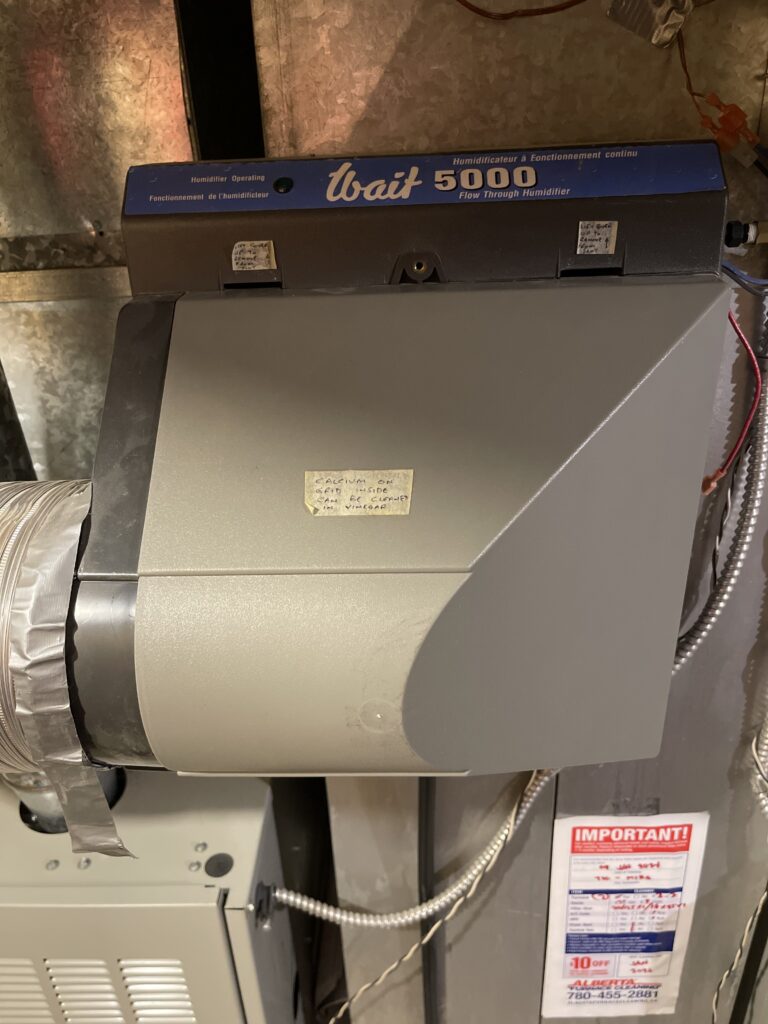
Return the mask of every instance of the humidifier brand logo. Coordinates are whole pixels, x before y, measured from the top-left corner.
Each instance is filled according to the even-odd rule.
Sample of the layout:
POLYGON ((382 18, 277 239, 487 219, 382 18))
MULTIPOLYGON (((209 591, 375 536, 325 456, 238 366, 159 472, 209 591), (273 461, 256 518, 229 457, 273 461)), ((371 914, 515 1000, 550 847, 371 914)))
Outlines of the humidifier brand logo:
POLYGON ((389 180, 381 178, 365 182, 359 180, 351 162, 346 161, 329 175, 329 183, 326 193, 327 202, 353 202, 361 197, 369 202, 388 200, 408 199, 413 189, 423 183, 418 177, 419 170, 418 166, 411 166, 409 171, 400 170, 395 172, 389 180))

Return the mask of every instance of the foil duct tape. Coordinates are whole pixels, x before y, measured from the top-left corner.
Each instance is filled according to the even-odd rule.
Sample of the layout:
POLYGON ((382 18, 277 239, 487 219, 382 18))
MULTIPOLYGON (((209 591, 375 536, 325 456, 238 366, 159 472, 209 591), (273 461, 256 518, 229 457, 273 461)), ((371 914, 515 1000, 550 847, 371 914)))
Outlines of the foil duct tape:
POLYGON ((683 27, 686 20, 694 8, 694 0, 611 0, 607 13, 610 18, 631 31, 659 47, 669 46, 683 27))
POLYGON ((17 482, 0 484, 0 772, 36 770, 44 772, 58 794, 75 852, 101 853, 112 856, 132 856, 120 839, 96 769, 82 748, 71 711, 65 661, 66 626, 81 528, 90 507, 92 486, 86 481, 62 482, 17 482))

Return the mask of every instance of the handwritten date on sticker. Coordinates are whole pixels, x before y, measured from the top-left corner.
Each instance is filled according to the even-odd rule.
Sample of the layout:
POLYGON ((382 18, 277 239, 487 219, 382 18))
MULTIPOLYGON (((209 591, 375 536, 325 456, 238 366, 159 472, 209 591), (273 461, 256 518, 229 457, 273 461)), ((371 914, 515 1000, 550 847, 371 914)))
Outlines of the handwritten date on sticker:
POLYGON ((232 269, 237 272, 252 271, 275 270, 277 266, 274 245, 271 240, 243 240, 235 243, 232 250, 232 269))
POLYGON ((577 246, 577 255, 615 255, 618 233, 618 221, 580 221, 579 226, 577 246))
POLYGON ((410 514, 414 470, 410 469, 393 470, 326 470, 305 472, 305 506, 313 516, 402 516, 410 514))

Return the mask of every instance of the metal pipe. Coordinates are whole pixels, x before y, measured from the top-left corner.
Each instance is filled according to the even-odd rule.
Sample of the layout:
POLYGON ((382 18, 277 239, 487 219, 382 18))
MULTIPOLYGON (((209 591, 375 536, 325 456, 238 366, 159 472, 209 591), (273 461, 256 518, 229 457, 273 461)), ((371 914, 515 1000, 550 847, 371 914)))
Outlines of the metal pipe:
POLYGON ((54 789, 47 777, 42 772, 26 772, 22 773, 7 773, 0 776, 2 780, 18 799, 29 811, 38 825, 46 832, 65 832, 66 828, 62 806, 54 789))
MULTIPOLYGON (((47 776, 43 772, 17 772, 0 773, 0 778, 29 812, 34 825, 41 831, 51 833, 62 833, 68 831, 62 806, 55 790, 47 776)), ((98 778, 110 807, 114 806, 121 794, 121 772, 116 769, 105 769, 98 772, 98 778)))

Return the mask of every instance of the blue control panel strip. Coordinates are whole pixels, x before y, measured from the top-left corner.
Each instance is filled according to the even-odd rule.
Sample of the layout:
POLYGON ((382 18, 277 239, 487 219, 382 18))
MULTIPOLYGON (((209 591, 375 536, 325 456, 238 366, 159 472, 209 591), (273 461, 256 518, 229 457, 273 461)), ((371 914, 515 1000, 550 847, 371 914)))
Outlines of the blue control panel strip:
POLYGON ((129 169, 124 208, 125 215, 208 213, 476 203, 600 197, 667 195, 720 190, 725 187, 718 150, 714 143, 680 143, 431 155, 263 161, 253 162, 146 165, 129 169))

